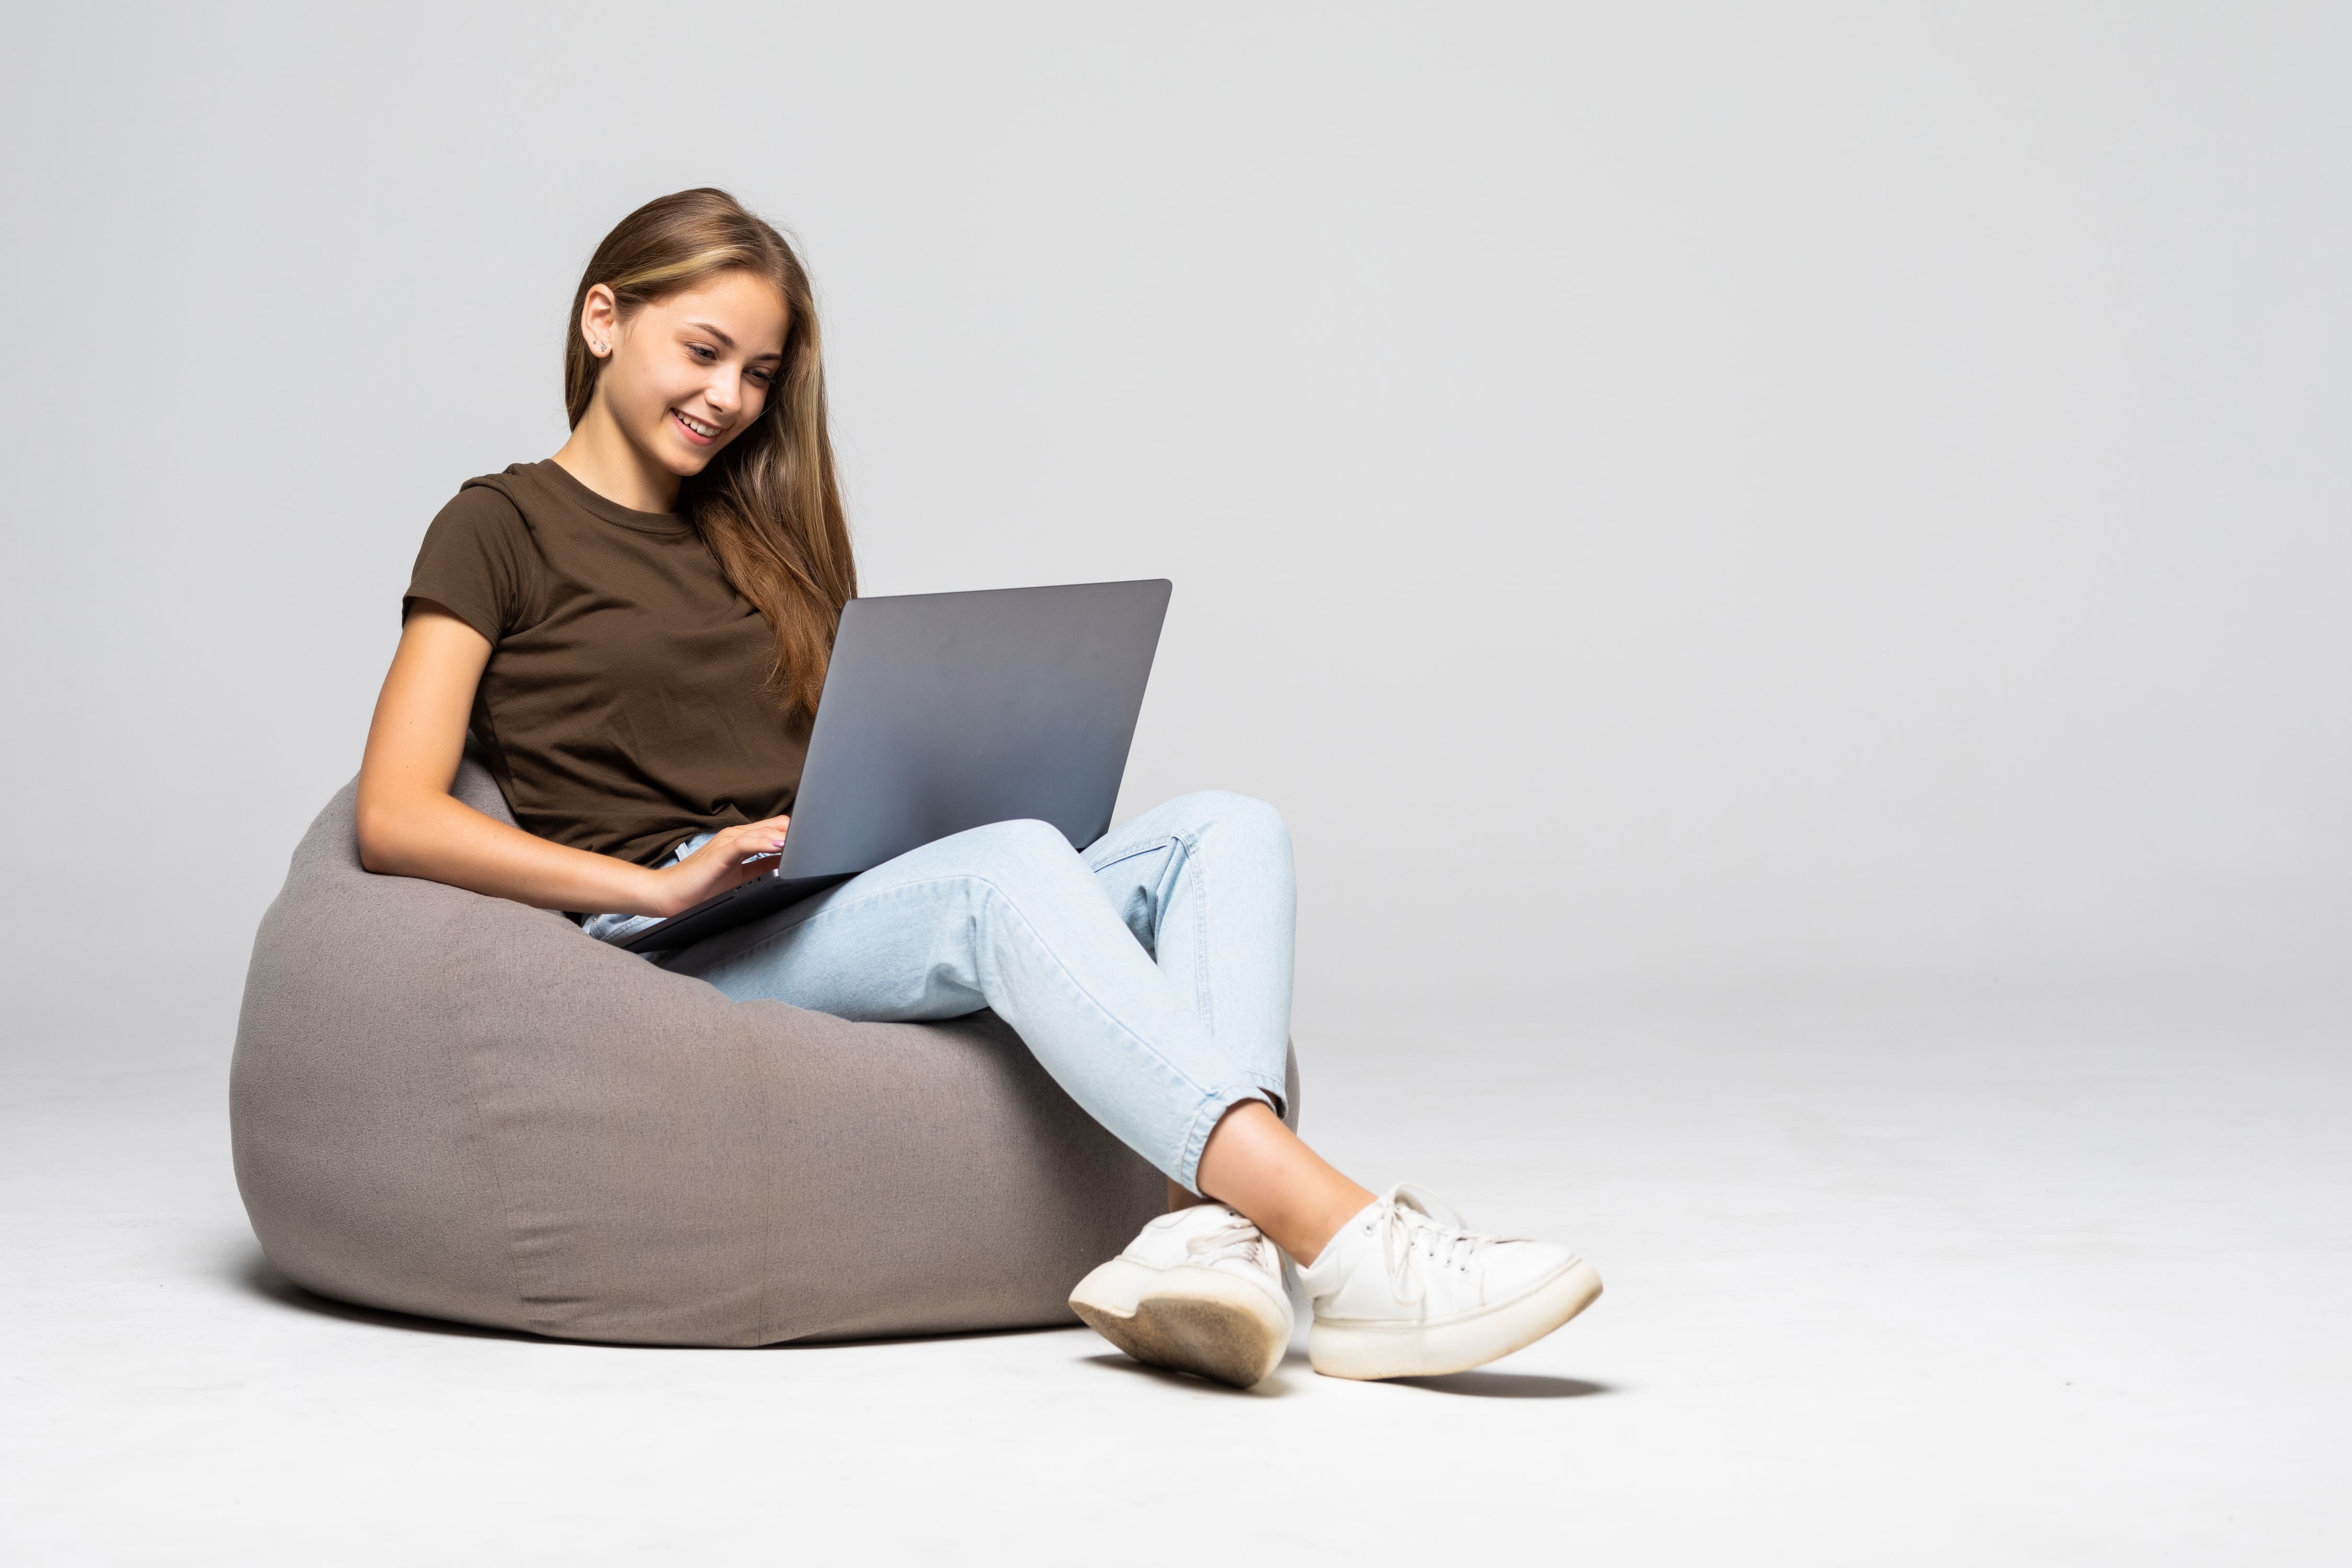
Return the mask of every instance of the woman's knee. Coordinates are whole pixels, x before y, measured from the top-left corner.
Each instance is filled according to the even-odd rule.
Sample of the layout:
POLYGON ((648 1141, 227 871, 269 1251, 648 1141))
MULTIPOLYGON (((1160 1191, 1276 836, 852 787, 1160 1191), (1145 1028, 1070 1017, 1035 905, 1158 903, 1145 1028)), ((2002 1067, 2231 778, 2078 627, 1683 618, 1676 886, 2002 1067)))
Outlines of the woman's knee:
POLYGON ((1220 833, 1288 850, 1289 836, 1286 823, 1278 810, 1265 801, 1231 792, 1202 791, 1182 796, 1171 803, 1198 833, 1214 828, 1220 833))

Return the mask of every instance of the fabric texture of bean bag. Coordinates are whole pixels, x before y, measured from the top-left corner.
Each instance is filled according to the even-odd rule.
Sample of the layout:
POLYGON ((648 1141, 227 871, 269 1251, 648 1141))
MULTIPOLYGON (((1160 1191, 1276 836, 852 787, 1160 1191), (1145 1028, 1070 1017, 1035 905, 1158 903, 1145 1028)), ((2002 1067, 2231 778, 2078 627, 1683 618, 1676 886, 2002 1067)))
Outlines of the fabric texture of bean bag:
MULTIPOLYGON (((230 1082, 236 1175, 257 1236, 273 1266, 312 1292, 369 1306, 573 1340, 730 1346, 1070 1322, 1067 1291, 1164 1206, 1161 1175, 1080 1110, 992 1014, 940 1025, 856 1024, 766 1001, 742 1003, 590 938, 561 915, 420 879, 371 875, 358 862, 352 785, 322 810, 294 854, 287 882, 260 925, 248 973, 230 1082)), ((468 757, 455 793, 476 809, 512 821, 488 773, 468 757)))

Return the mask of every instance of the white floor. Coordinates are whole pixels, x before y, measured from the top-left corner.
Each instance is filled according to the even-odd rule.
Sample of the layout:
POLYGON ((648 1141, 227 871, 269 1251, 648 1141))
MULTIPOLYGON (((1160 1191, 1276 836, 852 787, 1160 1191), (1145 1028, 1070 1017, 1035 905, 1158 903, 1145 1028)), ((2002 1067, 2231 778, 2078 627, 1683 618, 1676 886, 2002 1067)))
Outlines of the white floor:
POLYGON ((1487 1371, 1412 1386, 1342 1384, 1292 1363, 1246 1395, 1135 1368, 1081 1330, 835 1347, 699 1352, 587 1347, 461 1331, 332 1307, 273 1280, 245 1226, 226 1162, 223 1059, 173 1071, 70 1061, 8 1083, 0 1114, 0 1559, 9 1563, 2294 1563, 2351 1561, 2352 1009, 2268 1000, 2199 1005, 1981 998, 1869 1005, 1790 1000, 1587 1011, 1546 1036, 1306 1039, 1307 1132, 1367 1180, 1420 1179, 1485 1225, 1573 1240, 1601 1266, 1609 1294, 1563 1333, 1487 1371))

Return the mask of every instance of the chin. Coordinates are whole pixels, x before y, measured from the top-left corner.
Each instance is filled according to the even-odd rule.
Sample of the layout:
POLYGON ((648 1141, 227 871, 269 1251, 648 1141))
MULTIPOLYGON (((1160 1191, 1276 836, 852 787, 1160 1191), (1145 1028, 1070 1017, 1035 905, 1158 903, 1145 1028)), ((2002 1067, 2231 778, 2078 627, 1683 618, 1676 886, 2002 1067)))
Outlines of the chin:
POLYGON ((662 438, 647 445, 664 468, 681 479, 692 478, 702 472, 723 449, 723 446, 699 450, 690 448, 665 431, 662 438))

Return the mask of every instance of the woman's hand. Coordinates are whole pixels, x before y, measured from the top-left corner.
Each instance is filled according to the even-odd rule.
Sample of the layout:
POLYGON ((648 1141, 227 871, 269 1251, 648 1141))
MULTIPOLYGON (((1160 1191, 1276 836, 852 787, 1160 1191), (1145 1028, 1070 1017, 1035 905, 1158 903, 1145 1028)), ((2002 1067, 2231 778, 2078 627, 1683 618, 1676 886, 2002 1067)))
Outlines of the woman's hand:
POLYGON ((740 885, 773 868, 773 857, 782 848, 788 833, 789 816, 779 816, 720 830, 686 859, 653 873, 659 889, 656 908, 646 911, 670 917, 740 885))

